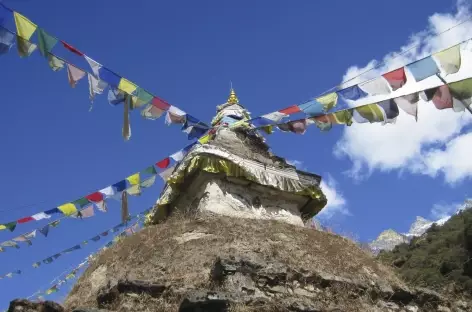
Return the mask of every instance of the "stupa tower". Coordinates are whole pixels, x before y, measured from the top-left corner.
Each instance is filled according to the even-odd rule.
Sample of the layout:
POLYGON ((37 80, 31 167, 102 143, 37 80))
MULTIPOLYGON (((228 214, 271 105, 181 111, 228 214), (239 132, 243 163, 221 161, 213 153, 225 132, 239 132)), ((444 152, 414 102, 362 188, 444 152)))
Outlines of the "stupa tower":
POLYGON ((321 177, 315 174, 298 170, 283 159, 271 153, 263 137, 243 121, 250 119, 249 113, 240 102, 235 92, 232 88, 227 103, 217 106, 217 115, 212 119, 213 132, 208 143, 194 146, 176 167, 166 184, 151 216, 151 220, 156 223, 176 211, 188 213, 208 213, 245 218, 274 219, 303 226, 305 222, 318 213, 326 204, 326 198, 320 187, 321 177))

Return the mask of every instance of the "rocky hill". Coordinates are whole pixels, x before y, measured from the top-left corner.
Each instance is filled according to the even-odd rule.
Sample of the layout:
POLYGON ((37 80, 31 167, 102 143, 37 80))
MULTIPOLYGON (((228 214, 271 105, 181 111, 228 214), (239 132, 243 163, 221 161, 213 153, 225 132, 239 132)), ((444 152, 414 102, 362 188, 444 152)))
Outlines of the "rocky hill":
POLYGON ((69 311, 136 311, 229 311, 238 312, 261 311, 327 311, 336 312, 375 311, 448 311, 461 312, 468 311, 469 303, 451 300, 431 290, 410 287, 390 269, 384 266, 350 240, 328 233, 275 221, 243 219, 224 217, 203 217, 188 219, 174 217, 164 223, 148 227, 135 235, 125 238, 98 256, 73 288, 62 307, 49 302, 35 303, 20 300, 12 302, 9 311, 48 311, 52 312, 69 311))
POLYGON ((429 287, 444 293, 455 294, 472 294, 472 209, 465 209, 460 211, 441 226, 434 224, 421 236, 413 238, 410 242, 398 245, 392 251, 379 253, 379 258, 385 263, 394 267, 406 281, 419 286, 429 287))

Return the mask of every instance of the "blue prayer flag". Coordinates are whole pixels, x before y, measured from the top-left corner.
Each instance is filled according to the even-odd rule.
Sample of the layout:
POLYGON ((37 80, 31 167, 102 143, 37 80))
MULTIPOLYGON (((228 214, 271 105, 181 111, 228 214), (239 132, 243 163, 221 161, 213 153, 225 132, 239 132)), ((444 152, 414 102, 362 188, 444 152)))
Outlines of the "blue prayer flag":
POLYGON ((312 116, 310 117, 317 116, 324 114, 324 108, 322 104, 315 100, 311 100, 311 101, 298 105, 299 109, 305 113, 307 115, 312 116))
POLYGON ((124 180, 120 181, 112 185, 115 188, 116 192, 121 192, 125 190, 127 186, 126 181, 127 180, 124 180))
POLYGON ((262 127, 263 127, 274 124, 274 121, 271 120, 263 117, 258 117, 248 121, 252 124, 257 128, 262 127))
POLYGON ((434 75, 439 72, 439 69, 437 65, 431 56, 430 56, 423 59, 410 64, 406 66, 413 76, 416 81, 421 81, 429 77, 434 75))
POLYGON ((361 98, 366 97, 368 94, 358 87, 358 85, 356 85, 340 90, 336 91, 337 94, 341 96, 345 99, 350 100, 357 100, 361 98))
POLYGON ((101 67, 99 70, 99 76, 100 80, 102 80, 106 82, 111 86, 116 88, 119 84, 121 79, 121 77, 116 74, 105 67, 101 67))
POLYGON ((58 208, 54 208, 50 210, 44 212, 45 214, 50 215, 57 213, 62 213, 58 208))
POLYGON ((15 37, 14 34, 3 28, 0 28, 0 55, 2 54, 6 54, 10 49, 14 42, 15 37))
POLYGON ((110 88, 108 94, 108 100, 111 105, 116 105, 121 103, 124 102, 125 98, 125 93, 118 89, 114 88, 110 88))

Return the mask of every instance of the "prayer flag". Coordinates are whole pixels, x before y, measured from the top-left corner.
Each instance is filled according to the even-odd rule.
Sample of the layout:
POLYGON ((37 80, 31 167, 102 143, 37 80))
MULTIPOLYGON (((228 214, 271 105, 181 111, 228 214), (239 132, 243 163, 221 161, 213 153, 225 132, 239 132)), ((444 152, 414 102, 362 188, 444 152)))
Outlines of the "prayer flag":
POLYGON ((72 202, 75 205, 80 207, 81 208, 87 206, 90 202, 87 198, 83 197, 83 198, 78 199, 72 202))
POLYGON ((405 71, 403 66, 402 68, 400 68, 382 75, 387 81, 390 85, 393 91, 394 91, 402 87, 407 81, 405 71))
POLYGON ((100 236, 98 235, 91 238, 91 240, 95 242, 99 241, 100 240, 100 236))
POLYGON ((29 40, 35 31, 37 27, 38 26, 29 20, 29 19, 17 12, 14 12, 14 18, 18 36, 26 40, 29 40))
POLYGON ((62 212, 57 208, 52 208, 54 209, 51 209, 47 211, 44 212, 45 214, 50 215, 57 213, 58 213, 62 212))
POLYGON ((5 225, 1 224, 0 225, 0 230, 4 230, 7 229, 5 225))
POLYGON ((94 74, 97 78, 101 78, 100 77, 99 71, 102 66, 101 64, 90 58, 86 55, 84 55, 84 57, 89 64, 94 74))
POLYGON ((156 166, 162 169, 164 169, 168 167, 170 163, 170 161, 169 157, 166 158, 156 163, 156 166))
POLYGON ((451 94, 447 85, 442 85, 442 86, 424 91, 429 102, 431 99, 436 108, 440 110, 448 108, 453 108, 453 100, 451 94))
POLYGON ((370 123, 382 121, 384 120, 384 117, 382 111, 377 104, 367 104, 369 105, 364 105, 353 109, 353 118, 357 123, 361 123, 370 122, 370 123))
POLYGON ((417 93, 413 93, 408 95, 407 95, 393 99, 398 106, 404 111, 408 114, 413 115, 417 121, 417 104, 419 100, 419 94, 417 93))
POLYGON ((4 241, 6 242, 2 242, 0 245, 4 247, 10 247, 18 249, 20 248, 18 244, 16 242, 12 241, 4 241))
POLYGON ((112 185, 115 188, 116 192, 121 192, 125 190, 127 185, 126 182, 126 180, 122 180, 112 185))
POLYGON ((61 220, 57 220, 52 222, 49 224, 51 227, 56 227, 60 224, 61 220))
POLYGON ((453 107, 454 111, 463 111, 467 107, 469 107, 472 103, 472 79, 467 79, 452 83, 449 84, 449 89, 453 97, 453 107))
POLYGON ((168 109, 166 116, 166 124, 169 125, 173 123, 176 124, 184 123, 186 119, 186 113, 183 111, 174 106, 170 106, 168 109))
POLYGON ((136 92, 136 96, 133 97, 133 103, 132 107, 133 109, 141 107, 144 105, 149 103, 153 99, 153 95, 148 92, 142 88, 141 87, 137 87, 136 92))
POLYGON ((71 203, 67 203, 63 205, 57 207, 64 215, 68 216, 72 215, 72 214, 77 212, 77 209, 75 205, 71 203))
POLYGON ((379 102, 378 105, 382 111, 384 118, 384 122, 387 123, 394 123, 399 114, 399 110, 397 105, 396 104, 392 99, 390 99, 379 102))
POLYGON ((120 81, 121 77, 116 74, 107 68, 102 66, 98 69, 99 73, 98 77, 109 85, 115 88, 118 86, 120 81))
POLYGON ((336 92, 332 92, 332 93, 327 94, 319 97, 315 99, 318 103, 321 103, 323 107, 325 112, 329 111, 330 110, 337 105, 338 98, 338 94, 336 92))
POLYGON ((297 134, 304 134, 306 130, 307 125, 305 119, 301 119, 301 120, 292 121, 287 123, 290 131, 297 134))
POLYGON ((95 203, 98 202, 103 201, 104 197, 102 193, 98 192, 93 192, 95 193, 90 194, 85 197, 86 198, 90 201, 95 203))
POLYGON ((311 117, 320 115, 324 113, 324 108, 322 104, 315 100, 312 100, 310 101, 299 105, 300 110, 304 112, 307 115, 311 117))
POLYGON ((178 162, 182 160, 183 159, 185 155, 183 150, 181 150, 177 152, 171 155, 170 154, 170 158, 174 159, 174 161, 178 162))
POLYGON ((201 144, 205 144, 209 142, 210 140, 210 134, 206 134, 206 135, 201 137, 201 138, 198 139, 198 142, 201 144))
POLYGON ((107 208, 106 202, 103 200, 104 201, 95 202, 95 204, 98 210, 102 211, 103 212, 107 212, 108 209, 107 208))
POLYGON ((284 109, 278 111, 281 113, 289 115, 294 114, 302 111, 300 109, 297 105, 293 105, 284 109))
POLYGON ((383 77, 379 77, 374 79, 373 79, 359 85, 360 88, 367 93, 371 95, 383 95, 391 93, 389 84, 388 83, 383 77))
POLYGON ((362 98, 367 96, 369 94, 365 93, 362 89, 360 89, 358 85, 353 85, 353 86, 339 90, 336 92, 340 95, 345 99, 348 100, 352 100, 354 101, 362 98))
POLYGON ((461 65, 461 61, 460 44, 455 46, 454 46, 447 49, 434 54, 433 55, 438 61, 441 67, 446 74, 453 74, 459 71, 461 65))
POLYGON ((48 63, 50 67, 53 71, 58 71, 64 68, 65 62, 54 55, 49 53, 47 57, 48 57, 48 63))
POLYGON ((34 220, 31 216, 29 217, 22 218, 18 220, 17 221, 18 224, 26 223, 31 221, 35 221, 34 220))
POLYGON ((140 174, 138 173, 136 173, 126 178, 127 181, 132 185, 138 185, 140 182, 140 174))
POLYGON ((156 177, 155 175, 143 181, 140 185, 144 188, 148 188, 152 186, 155 183, 156 177))
POLYGON ((76 54, 80 56, 84 56, 84 54, 80 51, 74 47, 64 41, 61 41, 64 47, 65 48, 69 50, 71 52, 76 54))
POLYGON ((406 66, 417 82, 421 81, 429 77, 434 75, 439 72, 439 69, 431 56, 427 57, 410 64, 406 66))
POLYGON ((34 44, 25 39, 24 39, 17 35, 16 37, 17 41, 17 47, 18 53, 20 57, 26 57, 30 56, 36 49, 38 47, 34 44))
POLYGON ((125 93, 122 91, 118 89, 114 88, 110 88, 108 92, 108 100, 111 105, 116 105, 124 102, 125 100, 125 93))
POLYGON ((93 205, 91 205, 86 208, 81 210, 80 213, 82 218, 87 218, 92 217, 94 216, 94 212, 93 205))
POLYGON ((48 289, 47 289, 45 293, 48 295, 54 293, 58 291, 57 285, 54 285, 54 286, 48 289))
POLYGON ((47 225, 37 230, 41 233, 42 233, 46 238, 49 232, 49 224, 47 224, 47 225))
POLYGON ((258 128, 260 128, 273 124, 273 121, 265 118, 263 117, 257 117, 248 121, 255 127, 258 128))
POLYGON ((51 216, 44 213, 45 212, 40 212, 40 213, 33 215, 32 218, 37 221, 44 219, 49 219, 50 217, 51 216))
POLYGON ((288 117, 288 115, 284 113, 278 112, 274 112, 269 114, 263 115, 261 117, 271 120, 275 123, 281 122, 279 121, 283 119, 283 118, 288 117))
POLYGON ((141 111, 141 115, 145 118, 149 119, 154 120, 160 117, 164 112, 165 111, 159 108, 158 108, 151 104, 149 104, 141 111))
POLYGON ((134 196, 138 196, 141 195, 141 189, 139 183, 138 185, 134 185, 127 189, 126 192, 130 195, 134 196))
POLYGON ((107 198, 112 196, 116 193, 115 192, 112 186, 109 186, 99 191, 102 194, 106 197, 107 197, 107 198))
POLYGON ((137 87, 138 86, 133 83, 125 78, 121 78, 120 82, 119 80, 118 88, 123 91, 131 95, 136 89, 137 87))
POLYGON ((75 87, 78 81, 84 77, 86 73, 80 69, 71 64, 67 63, 67 67, 68 79, 69 83, 72 88, 76 88, 75 87))
POLYGON ((173 167, 170 167, 160 173, 159 174, 162 179, 166 182, 167 182, 167 181, 170 177, 175 169, 175 166, 171 166, 173 167))
POLYGON ((6 228, 12 232, 15 230, 17 223, 15 220, 14 222, 10 222, 10 223, 3 224, 6 228))
POLYGON ((149 174, 153 175, 157 174, 157 172, 154 166, 152 165, 148 167, 141 172, 149 174))
POLYGON ((52 36, 47 33, 44 29, 40 28, 38 28, 38 32, 37 33, 38 37, 39 49, 42 56, 47 57, 48 57, 49 52, 51 52, 53 48, 57 43, 58 40, 52 36))
POLYGON ((89 74, 88 73, 89 91, 90 100, 93 102, 94 99, 96 94, 102 94, 107 86, 108 85, 104 82, 96 78, 93 75, 89 74))
POLYGON ((66 254, 74 251, 77 250, 81 249, 81 246, 80 245, 76 245, 72 247, 63 251, 62 254, 66 254))
POLYGON ((41 264, 41 262, 35 262, 35 264, 34 262, 32 266, 35 268, 38 268, 41 264))
POLYGON ((162 110, 166 111, 170 109, 171 105, 164 100, 160 98, 156 97, 155 96, 152 100, 151 104, 157 108, 161 109, 162 110))
POLYGON ((3 28, 0 28, 0 55, 2 54, 6 54, 10 49, 14 42, 15 37, 14 34, 3 28))

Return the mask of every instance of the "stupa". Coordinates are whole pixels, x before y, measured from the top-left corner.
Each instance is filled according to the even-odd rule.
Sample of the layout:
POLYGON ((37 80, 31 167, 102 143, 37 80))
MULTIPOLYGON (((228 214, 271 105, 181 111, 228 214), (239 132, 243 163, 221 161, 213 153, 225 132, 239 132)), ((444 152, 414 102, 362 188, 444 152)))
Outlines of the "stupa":
POLYGON ((299 170, 271 152, 263 136, 243 121, 250 120, 250 114, 239 101, 235 92, 232 88, 227 103, 217 106, 217 113, 213 120, 210 138, 206 144, 196 144, 180 162, 168 178, 160 197, 150 216, 151 223, 157 223, 176 211, 187 213, 208 213, 243 218, 274 219, 302 226, 322 209, 328 203, 320 187, 321 176, 299 170))

